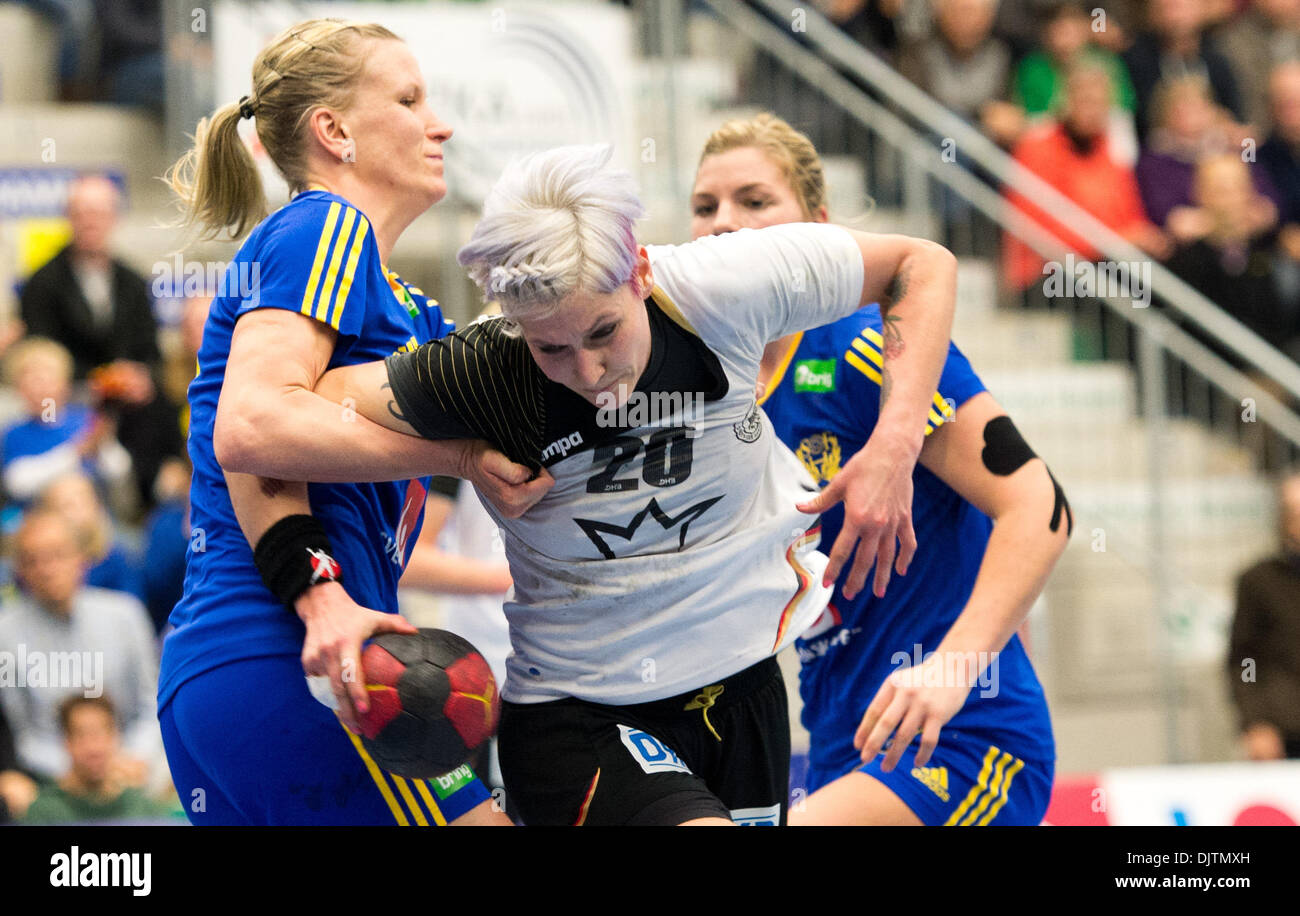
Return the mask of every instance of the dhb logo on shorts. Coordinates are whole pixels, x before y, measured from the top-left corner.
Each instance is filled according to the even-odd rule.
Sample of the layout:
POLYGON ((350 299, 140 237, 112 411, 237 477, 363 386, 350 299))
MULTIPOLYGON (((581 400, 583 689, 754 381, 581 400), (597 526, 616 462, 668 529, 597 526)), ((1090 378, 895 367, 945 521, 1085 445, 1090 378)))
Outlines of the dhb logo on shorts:
POLYGON ((622 742, 646 774, 677 772, 691 774, 689 767, 669 748, 663 744, 659 740, 643 731, 619 723, 618 727, 622 742))

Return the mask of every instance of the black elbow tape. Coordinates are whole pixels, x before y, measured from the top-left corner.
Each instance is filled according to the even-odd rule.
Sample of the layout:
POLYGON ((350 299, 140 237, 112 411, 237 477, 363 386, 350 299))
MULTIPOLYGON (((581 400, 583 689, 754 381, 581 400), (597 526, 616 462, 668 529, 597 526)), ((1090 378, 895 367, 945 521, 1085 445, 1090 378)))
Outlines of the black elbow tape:
POLYGON ((322 524, 314 516, 302 514, 288 516, 276 522, 259 540, 254 550, 254 562, 266 586, 282 602, 292 608, 295 600, 310 587, 325 581, 341 582, 341 570, 337 561, 333 558, 328 537, 322 524))
POLYGON ((987 470, 998 476, 1009 476, 1033 459, 1037 457, 1017 429, 1009 416, 1001 415, 989 420, 984 429, 985 446, 982 452, 982 458, 987 470))

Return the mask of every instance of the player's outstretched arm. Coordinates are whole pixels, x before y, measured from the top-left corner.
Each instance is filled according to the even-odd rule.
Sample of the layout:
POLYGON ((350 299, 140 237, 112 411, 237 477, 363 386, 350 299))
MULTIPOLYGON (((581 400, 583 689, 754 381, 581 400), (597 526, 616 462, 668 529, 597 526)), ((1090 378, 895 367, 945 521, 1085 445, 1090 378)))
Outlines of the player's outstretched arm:
POLYGON ((916 734, 923 736, 915 765, 925 766, 939 741, 940 730, 964 704, 970 691, 987 670, 998 671, 992 662, 1024 620, 1065 547, 1074 522, 1063 492, 1043 462, 1020 435, 1006 413, 989 393, 983 392, 972 397, 956 411, 956 419, 941 426, 927 440, 921 455, 921 463, 995 522, 969 601, 932 656, 919 666, 894 672, 887 678, 868 707, 854 740, 865 761, 875 756, 892 734, 894 739, 882 767, 890 771, 916 734))
POLYGON ((843 592, 852 598, 864 587, 868 571, 875 563, 874 593, 883 597, 893 569, 904 575, 917 546, 912 520, 912 473, 921 451, 927 416, 947 354, 955 305, 956 259, 948 250, 934 243, 904 236, 871 234, 850 230, 861 251, 864 280, 861 303, 880 302, 883 344, 879 418, 867 443, 818 496, 799 507, 804 512, 821 512, 843 499, 846 508, 843 528, 831 550, 823 583, 830 585, 853 555, 853 565, 843 592))
MULTIPOLYGON (((341 483, 409 479, 435 473, 468 479, 507 517, 518 517, 546 493, 549 479, 529 482, 530 470, 509 460, 483 442, 458 440, 433 441, 403 434, 374 421, 382 409, 365 402, 372 416, 344 401, 334 402, 312 390, 322 379, 333 352, 336 333, 325 324, 283 309, 261 308, 244 315, 235 327, 214 429, 214 450, 223 470, 274 479, 341 483)), ((365 365, 382 376, 382 361, 365 365)))

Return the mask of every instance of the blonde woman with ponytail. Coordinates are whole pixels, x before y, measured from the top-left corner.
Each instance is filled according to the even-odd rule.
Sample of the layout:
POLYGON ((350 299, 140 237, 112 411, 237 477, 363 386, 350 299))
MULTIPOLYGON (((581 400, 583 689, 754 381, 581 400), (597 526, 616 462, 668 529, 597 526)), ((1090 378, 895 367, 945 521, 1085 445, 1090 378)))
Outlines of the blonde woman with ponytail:
POLYGON ((480 442, 428 442, 394 433, 312 393, 326 368, 376 360, 449 332, 437 304, 384 267, 405 227, 446 194, 442 156, 453 131, 430 110, 418 64, 404 42, 383 26, 321 19, 300 23, 275 38, 255 59, 250 93, 199 124, 194 146, 169 175, 189 221, 207 235, 248 236, 229 268, 255 279, 252 295, 218 297, 212 304, 191 386, 192 531, 184 596, 172 613, 160 671, 159 714, 174 781, 192 821, 202 824, 506 823, 471 772, 446 799, 380 770, 368 759, 353 732, 368 703, 357 669, 361 643, 376 633, 414 631, 396 612, 396 583, 416 539, 430 473, 468 477, 507 515, 520 513, 550 484, 544 477, 525 485, 530 473, 480 442), (290 202, 269 215, 258 173, 238 130, 250 118, 261 143, 294 194, 290 202), (304 674, 328 677, 338 716, 312 697, 304 674), (326 459, 311 445, 322 437, 340 446, 326 459))

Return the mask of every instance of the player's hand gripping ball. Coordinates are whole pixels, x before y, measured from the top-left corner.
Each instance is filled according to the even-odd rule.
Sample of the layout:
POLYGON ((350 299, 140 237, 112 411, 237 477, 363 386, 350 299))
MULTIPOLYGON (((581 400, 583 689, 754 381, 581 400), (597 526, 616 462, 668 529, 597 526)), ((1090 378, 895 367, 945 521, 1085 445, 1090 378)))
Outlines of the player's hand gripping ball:
POLYGON ((500 716, 500 698, 491 668, 472 644, 458 635, 439 629, 421 628, 417 634, 384 633, 371 641, 362 653, 361 664, 370 703, 369 712, 360 718, 363 745, 377 764, 399 776, 424 779, 447 773, 467 762, 477 750, 495 734, 500 716))

